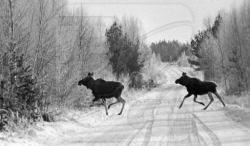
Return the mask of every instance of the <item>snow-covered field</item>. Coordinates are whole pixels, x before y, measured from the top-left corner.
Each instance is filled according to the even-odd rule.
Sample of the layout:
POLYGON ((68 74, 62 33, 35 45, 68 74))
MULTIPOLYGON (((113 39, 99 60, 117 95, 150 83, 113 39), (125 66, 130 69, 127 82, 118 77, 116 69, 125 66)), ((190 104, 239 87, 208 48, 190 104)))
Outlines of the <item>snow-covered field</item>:
MULTIPOLYGON (((226 117, 220 104, 216 101, 208 111, 202 111, 202 106, 193 103, 191 98, 186 100, 181 111, 177 108, 186 92, 184 88, 174 84, 175 79, 180 76, 182 71, 186 72, 191 76, 202 78, 202 75, 194 72, 190 68, 186 67, 180 68, 174 65, 159 64, 157 70, 164 75, 163 79, 159 77, 158 81, 161 85, 149 92, 144 91, 124 94, 132 99, 127 103, 121 116, 117 115, 121 107, 120 103, 109 109, 109 115, 106 117, 104 107, 93 107, 89 110, 79 111, 68 110, 68 112, 56 118, 56 122, 50 123, 44 122, 40 122, 33 125, 28 129, 24 131, 11 133, 0 133, 0 146, 38 146, 89 145, 154 145, 175 144, 172 140, 179 141, 186 136, 191 128, 191 135, 187 142, 192 145, 192 143, 199 145, 226 145, 243 144, 245 145, 250 143, 250 134, 248 129, 244 127, 239 127, 239 125, 226 117), (225 129, 220 128, 218 122, 224 123, 225 129), (233 138, 236 137, 235 141, 230 138, 230 134, 235 133, 233 138), (191 116, 195 119, 193 124, 190 120, 191 116), (228 132, 224 136, 223 133, 228 132)), ((206 96, 198 99, 205 100, 206 96)))

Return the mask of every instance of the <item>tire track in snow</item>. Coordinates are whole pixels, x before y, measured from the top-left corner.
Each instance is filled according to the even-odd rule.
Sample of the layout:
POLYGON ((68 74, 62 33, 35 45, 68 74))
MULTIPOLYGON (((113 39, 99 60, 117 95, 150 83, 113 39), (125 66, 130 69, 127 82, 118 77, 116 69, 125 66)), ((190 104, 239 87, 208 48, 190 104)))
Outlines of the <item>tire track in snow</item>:
POLYGON ((171 112, 168 114, 168 118, 166 122, 169 129, 169 132, 167 133, 161 138, 159 146, 160 145, 183 145, 185 142, 185 145, 189 145, 193 143, 193 140, 191 140, 190 135, 192 135, 192 126, 193 128, 192 122, 192 118, 190 113, 184 108, 180 111, 177 104, 179 103, 177 98, 179 94, 179 88, 178 86, 174 86, 175 88, 170 92, 174 92, 172 94, 172 99, 170 99, 176 101, 171 103, 175 103, 170 107, 171 112))
MULTIPOLYGON (((152 134, 153 126, 155 119, 155 110, 159 103, 160 105, 161 103, 162 98, 161 94, 160 96, 161 92, 158 92, 158 95, 154 97, 156 97, 156 99, 152 99, 155 101, 153 105, 151 102, 150 106, 153 106, 149 108, 147 107, 148 112, 145 112, 144 110, 144 117, 148 117, 146 124, 147 123, 144 127, 143 127, 128 140, 130 141, 126 144, 129 145, 134 145, 136 142, 136 138, 137 140, 139 136, 142 132, 144 130, 146 131, 144 135, 143 142, 139 145, 146 146, 149 144, 149 143, 151 139, 152 134)), ((132 120, 131 122, 130 120, 130 124, 133 126, 134 123, 132 123, 136 120, 132 120)), ((148 106, 150 105, 145 105, 148 106)), ((137 143, 136 145, 138 145, 137 143)))
POLYGON ((196 122, 197 121, 201 126, 207 133, 212 140, 213 145, 216 146, 221 146, 221 143, 219 139, 215 133, 202 122, 199 118, 199 117, 194 114, 193 115, 193 116, 196 122))

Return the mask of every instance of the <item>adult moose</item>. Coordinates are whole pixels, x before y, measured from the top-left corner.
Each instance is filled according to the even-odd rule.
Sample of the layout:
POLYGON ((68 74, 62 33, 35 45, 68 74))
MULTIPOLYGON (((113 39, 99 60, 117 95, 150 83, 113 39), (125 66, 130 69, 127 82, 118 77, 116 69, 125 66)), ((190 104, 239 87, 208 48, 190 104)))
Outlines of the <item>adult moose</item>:
POLYGON ((183 103, 184 103, 184 100, 192 95, 194 95, 194 102, 198 103, 204 106, 206 105, 202 102, 200 102, 196 101, 198 95, 201 95, 208 94, 210 100, 209 104, 202 110, 206 110, 210 104, 214 101, 214 99, 212 95, 212 93, 216 95, 221 102, 222 102, 223 106, 225 106, 225 104, 222 99, 220 95, 218 93, 216 89, 217 85, 217 84, 213 82, 203 81, 200 80, 196 78, 192 78, 188 76, 187 75, 185 72, 183 72, 181 77, 174 82, 177 84, 181 84, 181 85, 186 87, 188 92, 188 93, 184 98, 182 102, 179 107, 180 108, 181 108, 183 103))
POLYGON ((96 79, 96 81, 93 77, 93 71, 92 73, 88 73, 88 76, 78 82, 78 84, 79 86, 84 85, 88 89, 92 90, 92 92, 95 98, 92 100, 93 102, 98 100, 101 99, 102 99, 103 104, 105 105, 106 115, 108 115, 108 113, 107 109, 108 109, 113 105, 120 102, 122 103, 122 108, 119 114, 117 115, 121 115, 126 102, 123 98, 122 100, 121 94, 124 88, 124 86, 122 83, 118 82, 110 81, 106 81, 102 79, 96 79), (106 99, 112 98, 114 97, 118 100, 114 103, 112 103, 107 107, 106 99))

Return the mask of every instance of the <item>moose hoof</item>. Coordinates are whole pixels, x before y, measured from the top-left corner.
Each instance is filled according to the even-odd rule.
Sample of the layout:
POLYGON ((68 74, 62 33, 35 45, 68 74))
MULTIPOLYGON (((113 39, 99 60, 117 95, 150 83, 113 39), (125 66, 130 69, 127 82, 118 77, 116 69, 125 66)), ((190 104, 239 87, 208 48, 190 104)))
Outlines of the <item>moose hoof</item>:
POLYGON ((121 113, 117 114, 119 115, 123 114, 121 113))
POLYGON ((202 109, 205 110, 206 110, 206 108, 202 109))
POLYGON ((206 105, 204 103, 200 103, 204 106, 206 105))

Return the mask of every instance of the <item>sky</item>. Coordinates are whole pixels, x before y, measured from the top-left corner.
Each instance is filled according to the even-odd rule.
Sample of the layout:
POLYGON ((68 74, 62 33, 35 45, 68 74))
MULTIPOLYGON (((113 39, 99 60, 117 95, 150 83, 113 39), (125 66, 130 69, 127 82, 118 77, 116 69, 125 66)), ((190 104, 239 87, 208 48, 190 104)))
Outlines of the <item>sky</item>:
POLYGON ((161 40, 177 40, 183 43, 189 42, 194 35, 200 30, 205 29, 204 20, 209 18, 212 23, 218 12, 222 10, 226 11, 230 11, 232 7, 239 7, 243 0, 68 0, 68 7, 71 12, 78 8, 82 5, 86 10, 89 16, 93 17, 100 16, 103 18, 104 22, 108 24, 113 22, 114 18, 119 21, 124 15, 128 16, 132 16, 138 18, 141 23, 143 34, 146 38, 146 43, 150 44, 153 42, 157 42, 161 40))

